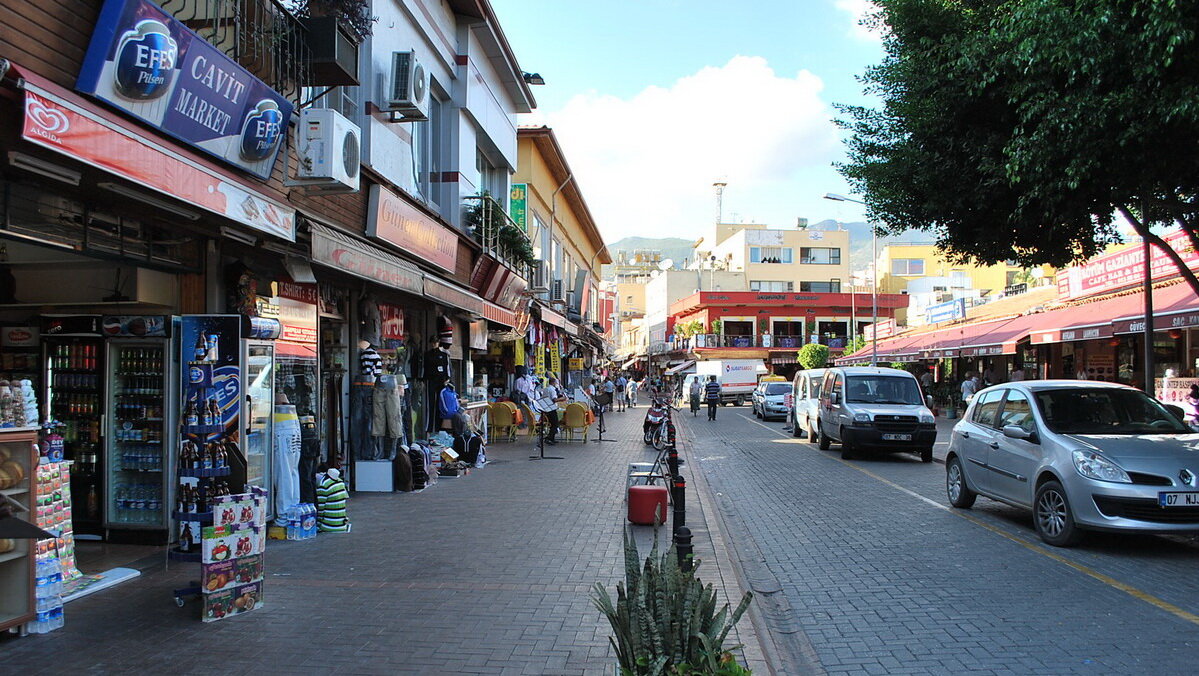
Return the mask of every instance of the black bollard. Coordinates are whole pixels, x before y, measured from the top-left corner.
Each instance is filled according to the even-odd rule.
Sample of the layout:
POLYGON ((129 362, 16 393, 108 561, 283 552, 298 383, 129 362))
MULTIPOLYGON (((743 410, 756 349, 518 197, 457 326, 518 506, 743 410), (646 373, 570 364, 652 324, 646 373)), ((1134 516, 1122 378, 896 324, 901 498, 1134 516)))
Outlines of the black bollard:
POLYGON ((686 526, 681 526, 675 530, 674 539, 679 565, 682 570, 689 572, 693 566, 693 548, 691 531, 686 526))
POLYGON ((677 531, 679 528, 684 527, 686 522, 685 510, 685 497, 686 483, 684 478, 680 475, 674 475, 673 480, 672 499, 674 504, 673 525, 673 530, 677 531))
POLYGON ((667 465, 670 476, 675 477, 679 475, 679 457, 677 447, 672 446, 667 456, 667 465))

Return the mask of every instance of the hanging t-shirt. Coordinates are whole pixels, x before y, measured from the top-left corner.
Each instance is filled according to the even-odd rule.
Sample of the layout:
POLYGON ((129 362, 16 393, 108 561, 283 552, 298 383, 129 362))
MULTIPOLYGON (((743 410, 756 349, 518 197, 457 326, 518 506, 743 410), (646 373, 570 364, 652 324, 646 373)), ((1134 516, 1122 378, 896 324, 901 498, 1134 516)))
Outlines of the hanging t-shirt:
POLYGON ((368 347, 360 352, 359 361, 361 375, 368 378, 372 381, 383 372, 382 358, 373 347, 368 347))
POLYGON ((424 367, 425 379, 440 384, 451 377, 451 369, 450 356, 446 351, 439 349, 432 349, 425 354, 424 367))

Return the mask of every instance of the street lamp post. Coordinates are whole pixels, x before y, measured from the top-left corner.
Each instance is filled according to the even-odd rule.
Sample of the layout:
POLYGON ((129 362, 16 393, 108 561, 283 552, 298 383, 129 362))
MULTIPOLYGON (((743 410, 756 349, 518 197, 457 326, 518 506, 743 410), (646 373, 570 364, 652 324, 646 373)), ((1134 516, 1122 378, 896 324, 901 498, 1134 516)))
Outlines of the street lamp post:
MULTIPOLYGON (((872 314, 871 363, 872 367, 877 367, 878 363, 877 354, 877 334, 878 312, 877 281, 877 233, 872 224, 871 228, 872 242, 871 283, 872 287, 872 314)), ((832 193, 826 193, 823 197, 828 200, 847 202, 865 205, 864 201, 832 193)), ((851 275, 851 286, 852 284, 852 273, 851 275)))

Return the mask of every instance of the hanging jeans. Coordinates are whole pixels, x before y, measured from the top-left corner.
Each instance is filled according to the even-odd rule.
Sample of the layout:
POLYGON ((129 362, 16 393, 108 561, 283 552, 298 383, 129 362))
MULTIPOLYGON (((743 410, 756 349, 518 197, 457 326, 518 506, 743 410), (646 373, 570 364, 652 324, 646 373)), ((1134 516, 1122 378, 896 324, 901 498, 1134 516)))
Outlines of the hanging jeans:
POLYGON ((380 459, 389 460, 394 457, 395 442, 403 438, 401 415, 402 407, 394 375, 384 374, 377 379, 373 398, 372 417, 372 436, 385 438, 376 441, 380 459))
POLYGON ((371 428, 374 405, 373 401, 375 390, 375 383, 354 382, 351 389, 349 438, 351 451, 353 458, 361 461, 377 459, 377 443, 371 433, 371 428))

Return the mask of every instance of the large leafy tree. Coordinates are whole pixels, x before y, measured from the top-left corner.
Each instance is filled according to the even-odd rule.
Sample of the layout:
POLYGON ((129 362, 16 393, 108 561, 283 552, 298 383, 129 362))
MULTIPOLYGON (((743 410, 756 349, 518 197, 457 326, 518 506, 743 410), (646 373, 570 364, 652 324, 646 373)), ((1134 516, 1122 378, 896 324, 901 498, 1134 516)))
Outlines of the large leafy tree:
POLYGON ((885 35, 885 59, 862 77, 867 91, 882 100, 879 107, 842 106, 851 159, 840 169, 867 203, 869 215, 888 233, 912 229, 931 231, 951 258, 989 263, 1013 259, 1025 265, 1064 265, 1093 255, 1120 238, 1114 214, 1121 214, 1137 232, 1169 255, 1198 295, 1199 281, 1153 229, 1153 225, 1178 224, 1199 248, 1199 1, 1171 0, 876 0, 879 10, 872 20, 885 35))

